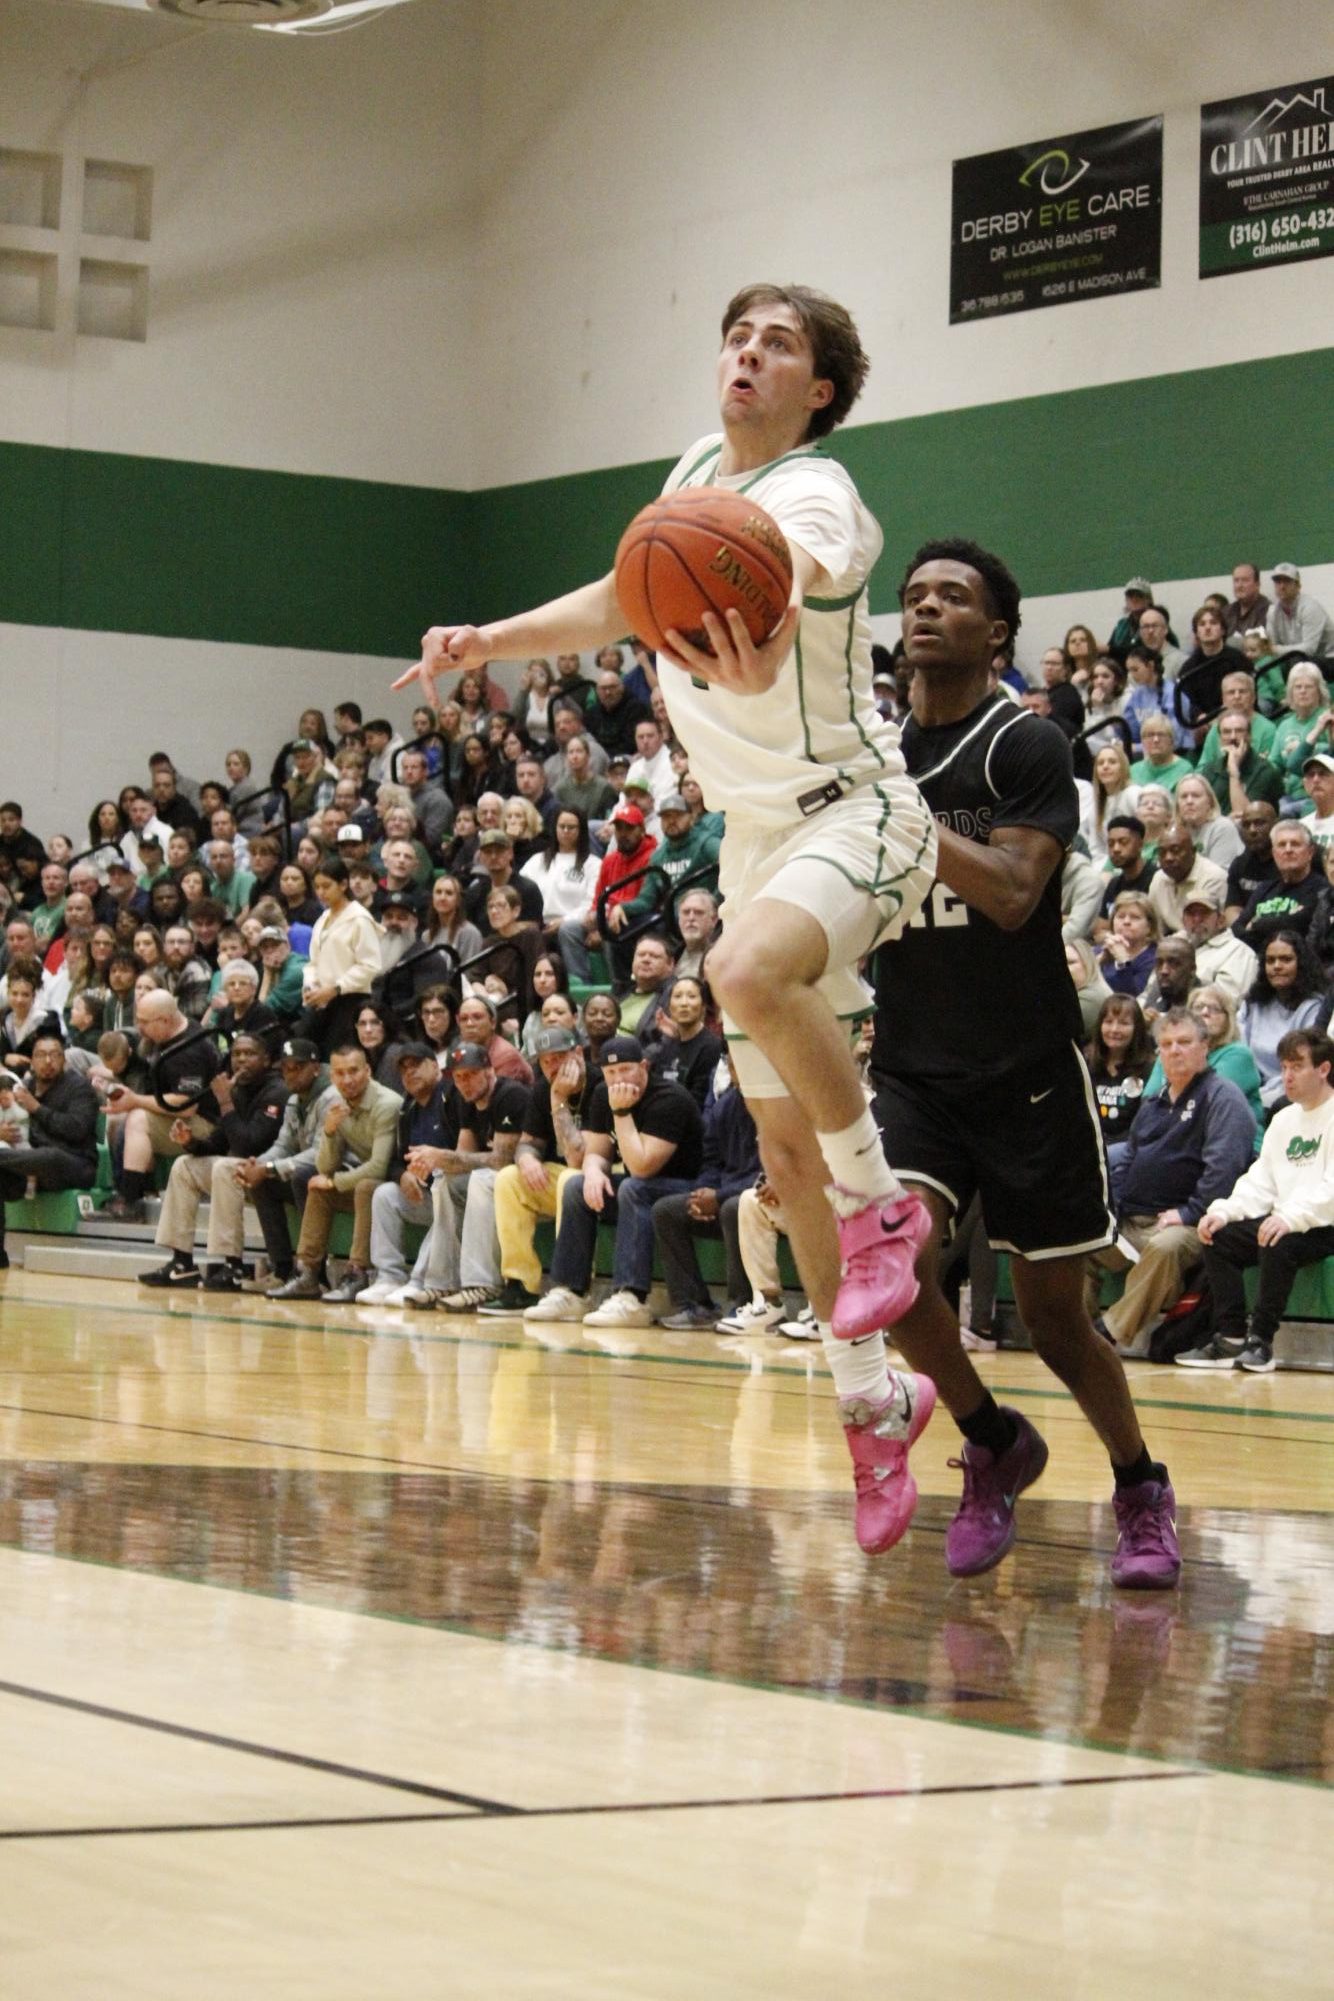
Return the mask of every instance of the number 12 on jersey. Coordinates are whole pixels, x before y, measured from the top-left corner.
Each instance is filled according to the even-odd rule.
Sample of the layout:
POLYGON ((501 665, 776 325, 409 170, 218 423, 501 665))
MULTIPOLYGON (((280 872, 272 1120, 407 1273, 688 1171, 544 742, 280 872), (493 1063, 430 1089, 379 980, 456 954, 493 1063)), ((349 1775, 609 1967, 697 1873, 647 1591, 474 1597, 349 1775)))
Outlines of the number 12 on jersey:
POLYGON ((910 928, 940 928, 966 926, 969 921, 969 906, 942 881, 937 880, 928 899, 923 903, 910 921, 910 928))

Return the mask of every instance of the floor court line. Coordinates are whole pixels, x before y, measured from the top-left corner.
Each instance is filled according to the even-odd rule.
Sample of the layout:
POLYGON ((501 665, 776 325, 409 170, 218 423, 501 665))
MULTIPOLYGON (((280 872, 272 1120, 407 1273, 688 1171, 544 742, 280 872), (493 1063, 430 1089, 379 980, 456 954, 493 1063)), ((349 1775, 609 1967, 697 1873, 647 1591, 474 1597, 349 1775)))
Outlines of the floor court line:
POLYGON ((1207 1770, 1186 1768, 1143 1772, 1100 1774, 1026 1780, 984 1781, 910 1787, 645 1802, 614 1802, 540 1808, 494 1807, 475 1812, 427 1812, 377 1815, 300 1817, 230 1822, 226 1821, 0 1831, 0 1841, 121 1838, 125 1836, 284 1831, 444 1823, 585 1818, 897 1800, 1061 1790, 1182 1780, 1207 1780, 1214 1775, 1207 1770))
MULTIPOLYGON (((1225 1759, 1201 1760, 1184 1773, 1175 1766, 1169 1754, 1143 1749, 1129 1750, 1122 1745, 1072 1730, 1055 1739, 1069 1750, 1150 1761, 1174 1776, 1237 1776, 1330 1791, 1330 1781, 1310 1771, 1305 1761, 1298 1770, 1290 1772, 1278 1767, 1238 1764, 1225 1759)), ((664 1665, 648 1660, 632 1663, 643 1672, 678 1676, 716 1686, 864 1708, 880 1716, 885 1713, 883 1705, 846 1692, 788 1682, 723 1673, 714 1670, 664 1665)), ((236 1740, 209 1736, 204 1732, 108 1709, 83 1701, 0 1681, 0 1693, 8 1692, 90 1713, 141 1722, 143 1726, 236 1748, 342 1774, 346 1769, 236 1740)), ((960 1714, 932 1702, 896 1705, 898 1713, 957 1730, 970 1730, 1043 1745, 1052 1741, 1048 1729, 960 1714)), ((517 1643, 511 1637, 501 1638, 448 1619, 423 1620, 405 1612, 363 1608, 355 1616, 375 1621, 419 1627, 441 1634, 510 1647, 517 1643)), ((188 1576, 171 1580, 194 1588, 221 1591, 272 1603, 272 1595, 252 1586, 188 1576)), ((477 1815, 530 1813, 541 1810, 515 1808, 464 1796, 464 1803, 474 1805, 477 1815)), ((411 1792, 422 1790, 413 1783, 353 1769, 347 1774, 411 1792)), ((66 1554, 59 1560, 109 1570, 116 1575, 126 1574, 120 1565, 108 1565, 100 1559, 66 1554)), ((621 1666, 632 1665, 595 1647, 586 1651, 585 1657, 621 1666)), ((550 1643, 528 1634, 520 1644, 547 1651, 550 1643)), ((1191 1557, 1192 1569, 1214 1568, 1211 1558, 1191 1557)), ((1067 1550, 1076 1545, 1045 1542, 1044 1547, 1067 1550)))
POLYGON ((271 1746, 96 1703, 0 1679, 0 1692, 14 1697, 243 1754, 461 1806, 492 1816, 505 1816, 521 1811, 509 1804, 271 1746))
MULTIPOLYGON (((158 1318, 288 1332, 318 1332, 353 1339, 417 1340, 442 1345, 531 1350, 521 1341, 507 1341, 478 1334, 428 1333, 417 1328, 347 1326, 328 1321, 291 1322, 240 1314, 207 1314, 163 1307, 146 1309, 97 1304, 100 1313, 140 1318, 147 1309, 158 1318)), ((1253 1405, 1196 1403, 1187 1400, 1134 1394, 1138 1409, 1176 1410, 1195 1414, 1334 1426, 1334 1413, 1278 1410, 1253 1405)), ((630 1357, 609 1356, 604 1348, 563 1349, 556 1358, 585 1359, 622 1363, 631 1361, 744 1376, 751 1373, 749 1364, 711 1357, 643 1353, 630 1357)), ((990 1387, 994 1396, 1074 1404, 1065 1388, 992 1383, 990 1387)), ((24 1310, 72 1310, 88 1304, 82 1300, 21 1299, 16 1296, 13 1303, 24 1310)), ((765 1375, 809 1383, 811 1370, 775 1365, 765 1367, 765 1375)), ((6 1302, 0 1294, 0 1310, 6 1302)))

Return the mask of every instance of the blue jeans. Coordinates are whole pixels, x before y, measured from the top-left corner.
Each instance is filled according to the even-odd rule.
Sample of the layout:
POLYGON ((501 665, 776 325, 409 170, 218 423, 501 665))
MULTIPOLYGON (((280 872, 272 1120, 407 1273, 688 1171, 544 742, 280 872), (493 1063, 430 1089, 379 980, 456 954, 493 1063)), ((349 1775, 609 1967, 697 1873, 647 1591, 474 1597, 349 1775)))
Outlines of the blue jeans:
POLYGON ((652 1215, 654 1203, 665 1196, 685 1193, 696 1185, 693 1179, 667 1175, 645 1178, 617 1177, 600 1214, 589 1208, 584 1198, 584 1177, 582 1173, 570 1177, 563 1190, 560 1225, 551 1270, 553 1284, 584 1295, 591 1284, 599 1222, 614 1220, 617 1227, 612 1279, 616 1290, 629 1289, 646 1296, 652 1285, 654 1241, 652 1215))

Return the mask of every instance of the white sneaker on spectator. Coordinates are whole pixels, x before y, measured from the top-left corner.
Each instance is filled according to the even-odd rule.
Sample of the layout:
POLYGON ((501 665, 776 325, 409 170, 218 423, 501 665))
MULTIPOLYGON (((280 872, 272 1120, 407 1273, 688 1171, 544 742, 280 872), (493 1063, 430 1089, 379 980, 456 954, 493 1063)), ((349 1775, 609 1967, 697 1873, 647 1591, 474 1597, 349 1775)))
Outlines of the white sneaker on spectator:
POLYGON ((610 1295, 601 1307, 583 1315, 584 1325, 612 1327, 648 1327, 653 1324, 654 1316, 649 1306, 629 1290, 619 1290, 610 1295))
POLYGON ((966 1352, 994 1353, 999 1349, 999 1341, 989 1336, 980 1334, 967 1326, 960 1325, 960 1342, 966 1352))
POLYGON ((421 1302, 431 1297, 428 1290, 410 1281, 395 1288, 386 1295, 382 1303, 391 1307, 404 1307, 414 1301, 421 1302))
POLYGON ((780 1321, 776 1331, 788 1340, 816 1342, 820 1341, 821 1337, 813 1309, 808 1304, 801 1309, 795 1319, 784 1319, 780 1321))
POLYGON ((727 1334, 745 1334, 769 1331, 779 1326, 784 1320, 787 1309, 782 1299, 772 1303, 761 1295, 756 1295, 752 1301, 735 1309, 715 1323, 716 1331, 727 1334))
POLYGON ((392 1295, 400 1289, 396 1281, 389 1279, 378 1279, 361 1290, 356 1296, 356 1303, 363 1306, 388 1303, 392 1295))
POLYGON ((589 1295, 580 1295, 567 1287, 555 1286, 533 1306, 524 1310, 523 1318, 527 1321, 582 1321, 589 1307, 589 1295))

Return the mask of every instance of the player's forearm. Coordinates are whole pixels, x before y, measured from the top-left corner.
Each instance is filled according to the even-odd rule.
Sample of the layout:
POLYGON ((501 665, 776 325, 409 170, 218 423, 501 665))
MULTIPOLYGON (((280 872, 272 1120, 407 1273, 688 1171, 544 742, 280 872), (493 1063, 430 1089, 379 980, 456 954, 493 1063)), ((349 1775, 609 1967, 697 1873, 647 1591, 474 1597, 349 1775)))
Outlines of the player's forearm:
POLYGON ((517 615, 488 623, 480 628, 494 659, 524 659, 536 654, 590 650, 618 639, 625 634, 626 621, 615 594, 613 576, 609 574, 545 605, 517 615))
MULTIPOLYGON (((939 829, 938 876, 948 887, 1004 930, 1017 930, 1028 920, 1037 906, 1051 870, 1035 865, 1031 860, 1003 848, 985 846, 962 837, 942 825, 939 829)), ((1054 840, 1051 844, 1053 867, 1060 859, 1054 840)))

